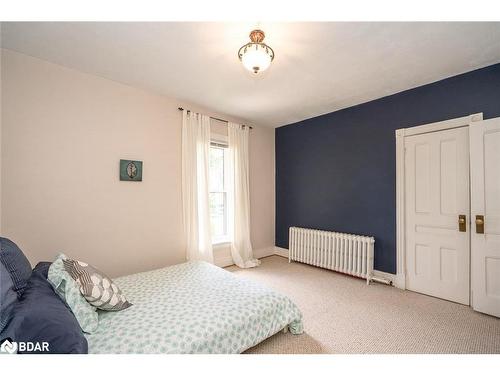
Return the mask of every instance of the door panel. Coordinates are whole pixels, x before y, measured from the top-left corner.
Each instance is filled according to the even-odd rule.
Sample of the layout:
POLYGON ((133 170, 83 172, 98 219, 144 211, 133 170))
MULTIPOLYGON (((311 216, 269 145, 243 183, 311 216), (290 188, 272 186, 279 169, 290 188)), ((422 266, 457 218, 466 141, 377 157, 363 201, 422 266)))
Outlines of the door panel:
POLYGON ((492 315, 500 316, 500 119, 496 118, 475 123, 471 126, 470 133, 471 159, 471 205, 472 221, 471 244, 472 300, 473 309, 492 315), (476 233, 475 221, 476 215, 484 215, 484 233, 476 233))
POLYGON ((406 285, 408 289, 464 304, 469 304, 469 224, 466 232, 458 232, 458 216, 463 213, 469 220, 469 140, 468 129, 464 127, 436 132, 405 137, 406 242, 407 257, 406 285))

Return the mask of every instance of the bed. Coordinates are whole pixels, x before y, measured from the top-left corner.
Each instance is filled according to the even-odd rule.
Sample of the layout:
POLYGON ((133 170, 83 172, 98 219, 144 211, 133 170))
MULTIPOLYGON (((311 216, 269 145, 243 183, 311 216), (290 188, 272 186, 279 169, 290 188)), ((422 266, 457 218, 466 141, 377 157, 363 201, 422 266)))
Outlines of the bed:
POLYGON ((118 278, 114 280, 133 305, 125 310, 117 312, 99 311, 99 327, 94 333, 85 335, 88 342, 88 353, 241 353, 280 331, 284 329, 294 334, 301 334, 303 330, 301 312, 290 299, 258 283, 242 278, 209 263, 196 261, 118 278))

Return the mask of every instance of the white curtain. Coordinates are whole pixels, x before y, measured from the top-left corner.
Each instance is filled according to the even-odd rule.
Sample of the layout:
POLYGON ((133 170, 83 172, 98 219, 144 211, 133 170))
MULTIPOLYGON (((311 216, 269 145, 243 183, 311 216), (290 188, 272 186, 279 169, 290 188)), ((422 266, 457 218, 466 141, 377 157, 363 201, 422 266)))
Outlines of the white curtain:
POLYGON ((254 258, 250 237, 250 202, 249 179, 249 155, 248 151, 249 135, 249 128, 241 125, 229 122, 228 129, 229 165, 230 170, 229 177, 231 181, 229 185, 231 190, 229 196, 230 204, 229 219, 230 233, 232 233, 231 253, 234 263, 241 268, 251 268, 259 265, 260 261, 254 258))
POLYGON ((214 262, 211 238, 209 207, 209 190, 208 179, 209 173, 210 117, 203 115, 183 110, 182 137, 182 188, 184 229, 186 238, 188 260, 203 260, 212 263, 214 262))

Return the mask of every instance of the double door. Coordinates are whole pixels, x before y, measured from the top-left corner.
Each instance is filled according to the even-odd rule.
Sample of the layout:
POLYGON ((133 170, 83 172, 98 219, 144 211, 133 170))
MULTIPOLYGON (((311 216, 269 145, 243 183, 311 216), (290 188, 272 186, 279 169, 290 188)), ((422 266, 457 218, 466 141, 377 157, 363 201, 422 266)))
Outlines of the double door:
POLYGON ((473 123, 469 126, 439 131, 405 137, 405 175, 406 287, 411 290, 468 305, 479 311, 500 317, 500 118, 473 123))

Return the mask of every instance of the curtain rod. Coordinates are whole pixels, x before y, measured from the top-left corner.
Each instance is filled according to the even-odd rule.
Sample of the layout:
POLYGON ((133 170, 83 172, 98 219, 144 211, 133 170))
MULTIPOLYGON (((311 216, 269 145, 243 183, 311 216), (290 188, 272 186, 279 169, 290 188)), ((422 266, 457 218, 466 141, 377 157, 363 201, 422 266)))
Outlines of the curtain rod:
MULTIPOLYGON (((208 116, 212 119, 220 121, 225 123, 229 123, 227 122, 229 121, 215 117, 210 116, 208 116)), ((249 128, 249 129, 253 129, 253 127, 248 125, 241 125, 245 127, 245 126, 249 128)), ((178 111, 179 110, 181 111, 185 109, 181 107, 178 107, 178 111)), ((187 112, 191 112, 191 110, 187 110, 187 112)))

